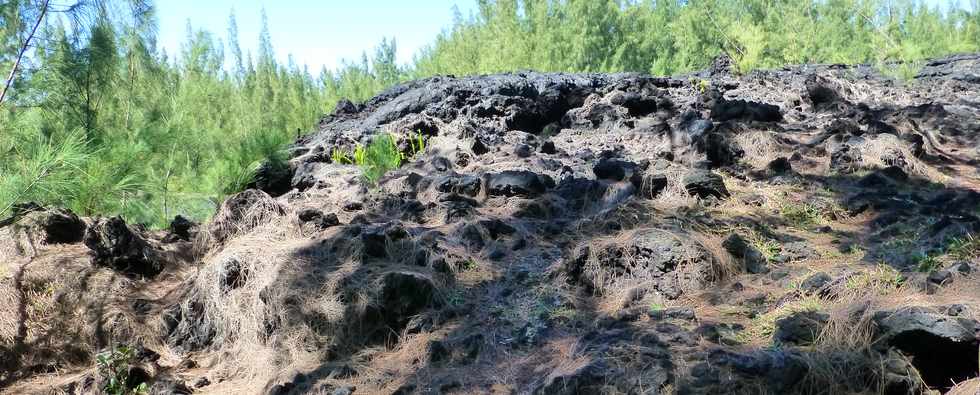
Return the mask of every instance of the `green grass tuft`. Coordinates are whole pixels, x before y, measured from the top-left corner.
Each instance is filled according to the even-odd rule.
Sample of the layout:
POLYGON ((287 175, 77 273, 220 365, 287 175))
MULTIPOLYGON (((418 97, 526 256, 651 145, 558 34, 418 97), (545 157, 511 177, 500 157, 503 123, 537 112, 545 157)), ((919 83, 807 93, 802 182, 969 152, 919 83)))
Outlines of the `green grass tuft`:
POLYGON ((375 184, 386 172, 399 168, 402 162, 402 155, 398 148, 394 137, 389 134, 380 134, 373 139, 362 151, 355 150, 355 160, 357 165, 362 169, 364 179, 370 184, 375 184))
POLYGON ((819 224, 824 221, 824 216, 820 209, 814 205, 809 203, 795 203, 782 206, 780 214, 793 226, 801 228, 805 228, 819 224))
POLYGON ((424 151, 426 146, 425 140, 421 131, 417 131, 415 136, 408 140, 410 152, 406 153, 399 150, 397 139, 393 134, 385 133, 380 133, 366 146, 358 145, 350 152, 335 148, 331 153, 331 162, 339 164, 352 164, 361 168, 364 180, 369 184, 375 184, 383 175, 392 170, 399 168, 401 164, 424 151))
POLYGON ((946 253, 957 259, 967 260, 980 257, 980 238, 976 238, 969 234, 964 237, 951 239, 948 243, 945 248, 946 253))

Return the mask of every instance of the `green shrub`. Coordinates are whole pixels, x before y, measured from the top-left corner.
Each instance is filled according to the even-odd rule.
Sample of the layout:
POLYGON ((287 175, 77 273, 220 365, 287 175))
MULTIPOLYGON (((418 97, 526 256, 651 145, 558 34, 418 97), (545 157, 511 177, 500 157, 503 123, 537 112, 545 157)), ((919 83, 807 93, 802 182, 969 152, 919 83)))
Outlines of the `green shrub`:
POLYGON ((385 174, 389 171, 396 169, 401 165, 402 159, 402 154, 398 149, 395 139, 392 135, 386 133, 377 135, 363 150, 356 149, 354 155, 356 164, 362 169, 364 178, 369 184, 374 184, 385 174))
POLYGON ((140 383, 130 389, 128 385, 130 368, 135 355, 134 350, 127 346, 123 345, 115 348, 109 351, 99 354, 96 359, 99 373, 103 380, 103 392, 110 395, 146 394, 148 391, 148 387, 146 383, 140 383))
POLYGON ((331 153, 331 162, 339 164, 353 164, 361 168, 364 180, 370 184, 374 184, 387 172, 398 168, 402 163, 411 159, 425 150, 426 144, 421 131, 416 131, 416 135, 408 140, 410 152, 406 153, 399 150, 397 139, 393 134, 385 133, 379 133, 367 146, 357 145, 349 153, 335 147, 331 153))
POLYGON ((473 270, 477 269, 479 266, 477 262, 475 260, 471 259, 466 259, 468 260, 463 261, 461 265, 461 269, 466 271, 473 270))

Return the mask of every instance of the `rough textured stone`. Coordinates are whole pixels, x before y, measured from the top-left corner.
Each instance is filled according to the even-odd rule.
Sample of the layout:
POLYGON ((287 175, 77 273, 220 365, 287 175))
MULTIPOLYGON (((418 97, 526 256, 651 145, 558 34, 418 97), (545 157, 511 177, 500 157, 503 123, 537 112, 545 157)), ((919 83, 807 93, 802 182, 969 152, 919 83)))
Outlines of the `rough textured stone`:
POLYGON ((96 264, 106 266, 128 275, 139 277, 154 277, 163 270, 163 264, 157 253, 145 239, 135 230, 126 224, 120 216, 106 219, 100 219, 87 229, 84 239, 84 244, 93 251, 96 264))

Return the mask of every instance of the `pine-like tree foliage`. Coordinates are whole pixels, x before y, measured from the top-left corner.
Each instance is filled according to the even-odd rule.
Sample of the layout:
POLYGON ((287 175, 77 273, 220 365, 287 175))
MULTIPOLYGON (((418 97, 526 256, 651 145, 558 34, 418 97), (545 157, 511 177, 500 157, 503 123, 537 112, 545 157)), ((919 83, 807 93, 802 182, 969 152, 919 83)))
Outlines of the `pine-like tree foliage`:
MULTIPOLYGON (((665 75, 702 68, 721 52, 733 56, 741 71, 812 62, 873 63, 904 77, 914 74, 918 60, 950 53, 980 51, 980 0, 961 8, 932 8, 914 0, 479 0, 473 15, 461 15, 407 66, 396 64, 396 41, 384 39, 375 50, 333 71, 324 69, 316 77, 290 60, 283 64, 275 56, 268 25, 261 29, 257 54, 243 54, 233 13, 225 38, 188 26, 186 39, 179 53, 169 55, 157 50, 155 12, 151 1, 133 0, 118 2, 94 1, 85 18, 48 17, 0 113, 0 220, 16 202, 32 201, 69 207, 84 215, 120 214, 132 221, 163 227, 176 213, 204 220, 225 195, 245 187, 262 161, 284 162, 283 147, 299 133, 307 132, 343 98, 361 102, 390 86, 409 79, 442 74, 464 75, 531 69, 543 71, 634 71, 665 75)), ((0 1, 0 73, 7 74, 40 3, 28 0, 0 1)))
POLYGON ((414 70, 416 76, 448 73, 460 75, 524 69, 551 71, 636 71, 663 75, 693 70, 705 66, 719 53, 726 52, 736 60, 741 70, 814 62, 871 63, 921 59, 956 52, 977 51, 978 43, 976 33, 979 1, 972 0, 972 7, 928 7, 923 1, 903 0, 525 0, 485 0, 479 2, 478 12, 466 18, 461 17, 417 58, 414 70))

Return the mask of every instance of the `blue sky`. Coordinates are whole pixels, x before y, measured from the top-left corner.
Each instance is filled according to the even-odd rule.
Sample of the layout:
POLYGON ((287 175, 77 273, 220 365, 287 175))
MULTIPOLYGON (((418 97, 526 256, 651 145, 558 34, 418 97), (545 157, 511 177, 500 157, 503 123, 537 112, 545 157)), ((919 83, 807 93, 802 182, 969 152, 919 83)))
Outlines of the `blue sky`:
MULTIPOLYGON (((254 54, 259 35, 261 9, 266 9, 274 50, 283 63, 291 53, 298 64, 306 64, 315 75, 322 65, 335 70, 343 59, 352 60, 359 59, 362 52, 372 50, 383 37, 394 37, 398 43, 398 62, 407 63, 421 47, 431 42, 438 33, 452 23, 454 4, 464 16, 474 11, 477 0, 255 0, 161 0, 156 3, 159 22, 159 44, 171 54, 177 53, 186 36, 186 24, 189 19, 194 27, 208 30, 224 40, 227 34, 229 12, 234 8, 240 32, 239 41, 244 51, 251 50, 254 54)), ((969 0, 923 0, 929 4, 969 6, 969 0)))
POLYGON ((475 9, 476 0, 330 0, 308 1, 289 0, 271 1, 197 0, 161 0, 156 3, 159 26, 159 44, 170 54, 176 54, 185 38, 188 18, 195 29, 205 29, 226 40, 229 13, 234 8, 239 29, 239 40, 243 51, 251 50, 254 55, 260 31, 261 9, 265 8, 268 17, 273 46, 278 57, 284 62, 290 53, 297 63, 308 65, 312 73, 317 74, 322 65, 335 70, 343 59, 359 59, 363 51, 370 51, 385 37, 395 37, 398 47, 398 62, 407 63, 418 49, 427 44, 443 29, 452 23, 454 4, 465 16, 475 9))

